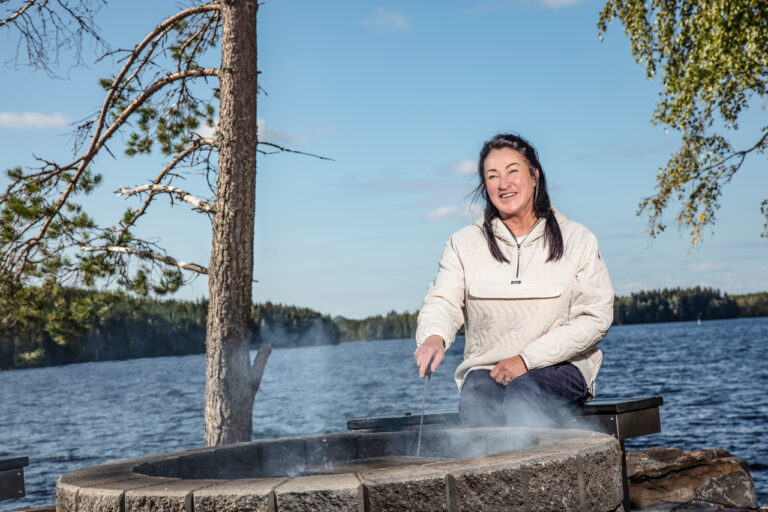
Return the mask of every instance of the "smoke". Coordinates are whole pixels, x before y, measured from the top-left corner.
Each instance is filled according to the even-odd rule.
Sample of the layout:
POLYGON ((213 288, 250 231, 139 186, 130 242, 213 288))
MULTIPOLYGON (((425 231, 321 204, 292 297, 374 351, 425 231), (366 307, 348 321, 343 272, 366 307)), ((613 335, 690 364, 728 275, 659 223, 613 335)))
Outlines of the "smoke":
POLYGON ((304 347, 324 345, 338 343, 338 333, 333 331, 333 326, 330 326, 320 318, 316 318, 305 322, 300 330, 294 327, 287 328, 276 322, 263 322, 259 325, 258 334, 260 341, 265 342, 269 342, 272 346, 277 348, 294 347, 304 347))
MULTIPOLYGON (((538 443, 538 432, 546 429, 599 431, 594 419, 581 415, 581 403, 568 403, 561 399, 550 395, 533 396, 521 393, 515 400, 505 402, 502 407, 485 404, 475 404, 468 413, 464 410, 460 428, 440 430, 425 430, 420 453, 427 457, 466 458, 517 450, 538 443), (511 437, 507 434, 492 435, 483 433, 489 429, 509 432, 508 427, 514 427, 516 432, 523 433, 511 437)), ((412 454, 416 454, 414 445, 412 454)))
MULTIPOLYGON (((420 452, 420 457, 430 459, 459 459, 477 457, 526 448, 538 443, 538 437, 531 431, 516 429, 512 432, 507 428, 488 427, 484 428, 460 428, 440 430, 436 429, 425 430, 422 437, 420 452), (520 431, 524 435, 517 435, 520 431)), ((406 449, 409 454, 415 455, 415 444, 412 449, 406 449)))

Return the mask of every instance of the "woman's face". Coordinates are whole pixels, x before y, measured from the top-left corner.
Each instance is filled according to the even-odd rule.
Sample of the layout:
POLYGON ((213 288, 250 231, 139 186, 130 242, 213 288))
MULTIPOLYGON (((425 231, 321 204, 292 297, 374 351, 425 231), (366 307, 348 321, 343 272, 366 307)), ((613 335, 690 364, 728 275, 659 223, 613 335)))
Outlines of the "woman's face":
POLYGON ((517 218, 521 220, 525 219, 528 214, 533 215, 533 197, 538 171, 531 169, 522 154, 515 150, 506 147, 490 150, 483 164, 484 180, 489 199, 497 209, 502 220, 517 218))

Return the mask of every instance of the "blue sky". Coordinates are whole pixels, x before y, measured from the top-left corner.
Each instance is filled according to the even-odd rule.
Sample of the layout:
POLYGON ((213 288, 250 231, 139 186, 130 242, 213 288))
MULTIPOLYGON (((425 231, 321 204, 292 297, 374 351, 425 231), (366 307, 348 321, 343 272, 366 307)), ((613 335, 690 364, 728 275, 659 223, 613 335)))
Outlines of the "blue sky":
MULTIPOLYGON (((759 237, 763 221, 759 208, 768 188, 764 160, 750 159, 725 190, 714 233, 706 233, 701 247, 690 251, 687 233, 672 226, 654 241, 647 236, 645 219, 635 216, 638 202, 653 191, 656 172, 678 145, 677 136, 649 123, 660 89, 633 60, 621 26, 613 23, 603 43, 596 37, 600 1, 559 0, 375 2, 283 0, 263 3, 259 16, 259 58, 261 85, 269 95, 260 97, 261 136, 268 140, 335 159, 331 162, 287 154, 260 157, 258 164, 254 300, 293 304, 348 317, 418 309, 448 236, 473 220, 466 198, 477 182, 472 169, 482 142, 502 130, 520 133, 537 146, 556 208, 595 232, 618 294, 660 287, 707 285, 732 293, 768 290, 768 240, 759 237)), ((0 166, 34 165, 32 154, 51 160, 71 155, 67 126, 98 109, 103 98, 97 79, 115 72, 118 64, 108 59, 87 68, 59 69, 69 78, 57 80, 25 68, 0 68, 3 93, 0 97, 0 166)), ((158 240, 174 257, 207 265, 211 243, 208 219, 161 199, 140 233, 158 240)), ((102 157, 95 166, 106 182, 87 202, 98 219, 114 219, 130 204, 112 193, 117 187, 145 184, 161 165, 158 157, 126 159, 112 146, 118 158, 102 157)), ((174 5, 143 1, 111 3, 98 14, 99 25, 113 49, 132 46, 174 10, 174 5)), ((748 144, 759 126, 760 109, 751 111, 734 137, 748 144)), ((207 294, 207 280, 199 277, 178 296, 195 299, 207 294)), ((16 44, 6 31, 0 31, 0 59, 12 58, 16 44)), ((206 196, 202 183, 188 182, 191 192, 206 196)))

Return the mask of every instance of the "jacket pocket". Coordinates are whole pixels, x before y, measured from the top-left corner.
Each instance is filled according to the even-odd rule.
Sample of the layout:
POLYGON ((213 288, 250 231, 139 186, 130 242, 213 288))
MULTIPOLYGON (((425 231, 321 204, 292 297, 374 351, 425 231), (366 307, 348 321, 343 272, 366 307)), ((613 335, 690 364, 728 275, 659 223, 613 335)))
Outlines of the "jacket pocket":
POLYGON ((555 298, 560 296, 563 291, 563 284, 555 282, 542 282, 525 281, 512 284, 513 283, 481 282, 470 283, 468 287, 468 295, 473 298, 480 299, 536 299, 555 298))

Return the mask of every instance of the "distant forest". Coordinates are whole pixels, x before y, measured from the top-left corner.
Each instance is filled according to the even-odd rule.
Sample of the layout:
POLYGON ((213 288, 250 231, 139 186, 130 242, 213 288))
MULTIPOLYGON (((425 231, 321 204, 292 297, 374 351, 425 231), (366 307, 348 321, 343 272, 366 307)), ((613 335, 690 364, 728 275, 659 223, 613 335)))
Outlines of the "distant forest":
MULTIPOLYGON (((49 305, 47 310, 37 310, 25 316, 2 311, 0 318, 23 318, 23 321, 0 322, 0 369, 53 365, 78 362, 203 353, 208 303, 204 300, 190 301, 141 299, 114 293, 99 293, 69 289, 68 309, 58 304, 49 305), (95 301, 100 306, 95 314, 87 317, 79 317, 77 305, 83 301, 95 301), (67 315, 67 321, 62 324, 61 315, 67 315)), ((381 339, 397 339, 414 337, 417 313, 392 311, 384 316, 379 315, 358 320, 324 315, 310 309, 268 303, 252 305, 253 332, 252 346, 268 341, 276 348, 295 347, 381 339)), ((616 297, 614 305, 614 325, 626 324, 768 316, 768 292, 739 295, 729 295, 710 288, 695 287, 686 289, 677 288, 638 292, 626 297, 616 297)), ((9 300, 0 298, 0 308, 18 307, 9 300)))

